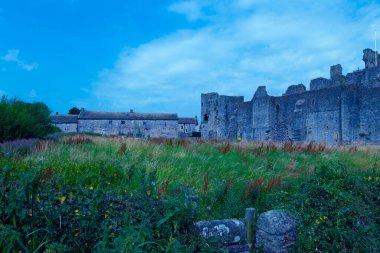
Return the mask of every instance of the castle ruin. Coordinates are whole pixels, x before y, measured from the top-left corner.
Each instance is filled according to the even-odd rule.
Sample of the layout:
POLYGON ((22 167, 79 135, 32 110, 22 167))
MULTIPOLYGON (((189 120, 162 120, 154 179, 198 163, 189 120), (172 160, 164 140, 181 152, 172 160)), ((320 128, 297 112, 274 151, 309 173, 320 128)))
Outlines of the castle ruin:
POLYGON ((239 138, 243 140, 270 141, 298 141, 328 143, 380 143, 380 57, 377 52, 370 49, 364 49, 363 60, 366 68, 343 75, 341 64, 331 66, 329 79, 320 77, 310 81, 310 91, 302 84, 289 86, 286 93, 279 97, 267 95, 266 86, 259 86, 251 101, 245 101, 243 96, 226 96, 215 93, 201 94, 201 113, 202 117, 201 128, 202 138, 209 139, 232 140, 239 138))

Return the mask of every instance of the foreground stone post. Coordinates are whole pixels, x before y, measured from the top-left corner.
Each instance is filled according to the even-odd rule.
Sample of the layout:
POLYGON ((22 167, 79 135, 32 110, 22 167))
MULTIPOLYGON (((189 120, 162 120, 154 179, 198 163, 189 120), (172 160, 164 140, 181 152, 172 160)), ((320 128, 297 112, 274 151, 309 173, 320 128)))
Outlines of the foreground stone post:
POLYGON ((297 235, 297 223, 295 219, 287 213, 283 211, 277 210, 272 210, 261 214, 258 219, 256 226, 256 241, 255 248, 260 252, 262 251, 266 253, 282 253, 289 252, 295 243, 297 235))
POLYGON ((247 240, 248 244, 252 244, 254 240, 254 228, 253 228, 256 218, 256 209, 254 208, 246 208, 245 215, 245 221, 247 233, 247 240))

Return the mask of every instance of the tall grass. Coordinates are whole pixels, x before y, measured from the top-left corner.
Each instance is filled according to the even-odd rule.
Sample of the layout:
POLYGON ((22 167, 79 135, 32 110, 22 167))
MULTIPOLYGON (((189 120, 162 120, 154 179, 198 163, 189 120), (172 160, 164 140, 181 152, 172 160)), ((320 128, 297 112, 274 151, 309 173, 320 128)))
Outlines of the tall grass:
POLYGON ((99 184, 99 176, 102 163, 106 169, 104 177, 108 183, 105 187, 120 192, 127 191, 136 191, 140 183, 137 179, 141 171, 157 171, 157 184, 164 185, 162 192, 170 192, 181 185, 190 187, 200 194, 205 194, 218 188, 224 180, 233 183, 232 191, 239 194, 245 190, 248 183, 261 178, 270 191, 277 191, 284 187, 293 187, 309 177, 314 168, 327 161, 339 162, 350 170, 365 169, 370 167, 374 164, 376 157, 375 149, 367 150, 363 148, 352 150, 352 147, 330 147, 325 145, 285 143, 281 144, 213 142, 178 140, 155 139, 148 141, 123 138, 108 138, 93 136, 74 135, 64 137, 53 143, 47 144, 49 148, 30 154, 20 161, 24 166, 35 165, 41 165, 52 169, 69 184, 74 185, 82 184, 95 186, 99 184))
MULTIPOLYGON (((127 195, 132 196, 143 196, 150 200, 154 195, 156 199, 181 199, 188 190, 199 195, 200 201, 196 219, 216 219, 242 217, 246 207, 255 207, 262 212, 279 205, 289 203, 287 196, 300 196, 300 191, 306 182, 315 182, 315 169, 328 163, 337 164, 359 177, 368 177, 367 172, 369 168, 378 167, 377 158, 379 147, 351 146, 331 146, 318 144, 284 143, 254 143, 193 140, 175 140, 159 139, 145 140, 116 137, 109 138, 97 136, 81 135, 68 135, 53 141, 45 141, 33 146, 31 151, 16 157, 0 157, 0 168, 12 168, 12 175, 34 174, 33 169, 40 168, 36 178, 46 181, 53 180, 56 191, 52 196, 59 202, 62 196, 54 195, 61 192, 69 195, 69 189, 74 189, 82 194, 89 194, 89 200, 94 201, 93 191, 104 193, 103 197, 127 195)), ((130 231, 137 237, 127 238, 146 244, 141 233, 131 226, 130 231)), ((12 238, 19 234, 4 227, 2 233, 12 234, 12 238)), ((148 231, 155 230, 152 226, 144 223, 148 231)), ((160 218, 165 219, 165 215, 172 217, 169 212, 161 214, 160 218)), ((186 240, 180 237, 187 232, 178 235, 183 244, 186 240)), ((173 240, 170 247, 179 246, 173 240)), ((173 217, 186 217, 175 213, 173 217)), ((104 230, 107 235, 115 231, 104 230)), ((161 238, 151 238, 161 243, 161 238)), ((21 181, 15 185, 23 185, 21 181)), ((101 241, 106 244, 108 239, 101 241)), ((11 242, 17 244, 17 240, 11 242)))

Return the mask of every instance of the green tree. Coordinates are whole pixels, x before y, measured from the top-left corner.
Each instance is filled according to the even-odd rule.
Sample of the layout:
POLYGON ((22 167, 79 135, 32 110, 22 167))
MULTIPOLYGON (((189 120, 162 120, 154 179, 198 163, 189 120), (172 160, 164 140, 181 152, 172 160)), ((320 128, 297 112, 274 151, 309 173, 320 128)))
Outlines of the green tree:
POLYGON ((22 138, 41 138, 51 133, 55 132, 57 128, 51 125, 50 110, 44 103, 28 103, 14 99, 7 99, 4 95, 0 102, 0 142, 22 138))
POLYGON ((70 109, 68 113, 68 114, 75 115, 79 115, 80 113, 80 109, 76 108, 78 107, 74 107, 70 109))

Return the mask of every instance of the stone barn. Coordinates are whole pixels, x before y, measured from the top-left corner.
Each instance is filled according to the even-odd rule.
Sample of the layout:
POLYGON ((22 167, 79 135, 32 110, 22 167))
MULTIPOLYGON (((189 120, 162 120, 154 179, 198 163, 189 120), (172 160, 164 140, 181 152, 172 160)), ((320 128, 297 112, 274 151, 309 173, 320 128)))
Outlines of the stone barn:
POLYGON ((177 114, 167 114, 141 113, 131 112, 127 113, 113 112, 103 112, 82 110, 78 117, 78 132, 83 133, 95 133, 105 135, 124 135, 130 137, 170 138, 177 138, 178 134, 178 118, 177 114))
POLYGON ((178 118, 177 114, 151 113, 136 113, 132 111, 127 113, 121 112, 112 112, 90 111, 82 109, 79 115, 58 115, 58 114, 51 116, 53 125, 57 126, 65 133, 75 132, 82 133, 93 133, 105 135, 122 135, 130 137, 161 138, 178 138, 178 118))
POLYGON ((61 129, 62 132, 66 133, 70 133, 74 132, 74 133, 78 131, 78 115, 59 115, 58 113, 55 115, 51 116, 52 120, 52 124, 57 127, 61 129))

